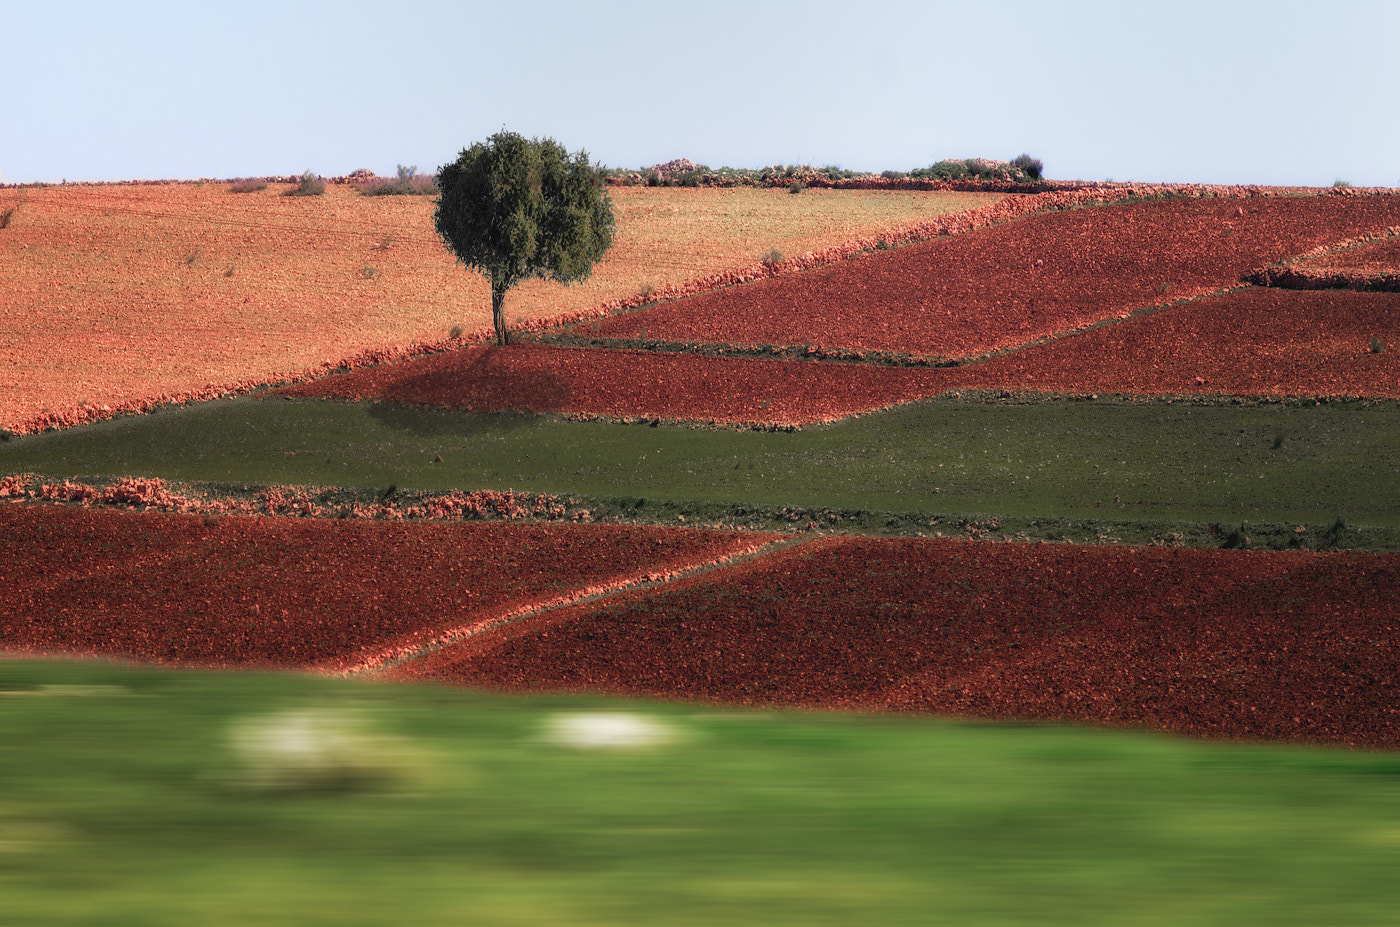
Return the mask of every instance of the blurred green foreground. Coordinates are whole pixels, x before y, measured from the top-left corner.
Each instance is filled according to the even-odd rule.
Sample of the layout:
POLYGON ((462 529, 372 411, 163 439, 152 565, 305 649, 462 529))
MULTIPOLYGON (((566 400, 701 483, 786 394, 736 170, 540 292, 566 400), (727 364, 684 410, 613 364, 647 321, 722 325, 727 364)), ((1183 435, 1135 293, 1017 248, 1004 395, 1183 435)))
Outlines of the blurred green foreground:
POLYGON ((0 660, 0 923, 20 925, 524 925, 1181 924, 1400 924, 1400 755, 1197 742, 1067 727, 953 723, 928 719, 745 711, 557 696, 513 699, 452 690, 259 674, 174 672, 105 664, 0 660))

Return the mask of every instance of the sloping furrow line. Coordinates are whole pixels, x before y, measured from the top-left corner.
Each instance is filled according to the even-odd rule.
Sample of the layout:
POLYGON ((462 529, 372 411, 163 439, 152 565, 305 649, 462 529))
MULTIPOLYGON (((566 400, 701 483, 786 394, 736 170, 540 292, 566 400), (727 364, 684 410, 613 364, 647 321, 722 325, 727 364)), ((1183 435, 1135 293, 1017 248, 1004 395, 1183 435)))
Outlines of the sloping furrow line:
POLYGON ((1254 284, 1246 282, 1233 284, 1209 291, 1202 290, 1183 297, 1178 297, 1166 302, 1142 306, 1102 319, 1058 331, 1018 345, 1013 345, 980 355, 959 360, 949 367, 969 367, 1000 357, 1052 344, 1061 340, 1080 336, 1096 330, 1130 321, 1159 312, 1250 289, 1254 284))
POLYGON ((1400 288, 1400 274, 1373 275, 1372 285, 1368 288, 1363 275, 1349 275, 1344 272, 1330 273, 1299 266, 1316 260, 1400 236, 1400 225, 1315 247, 1307 251, 1285 258, 1245 275, 1240 282, 1209 291, 1199 291, 1160 303, 1145 305, 1108 318, 1053 333, 1028 342, 958 361, 950 366, 970 366, 1003 356, 1035 348, 1173 308, 1233 294, 1256 287, 1272 287, 1306 289, 1352 289, 1394 292, 1400 288), (1357 276, 1364 278, 1358 283, 1357 276))
POLYGON ((577 589, 546 600, 513 607, 503 612, 442 631, 428 641, 393 646, 359 659, 350 665, 324 670, 328 675, 349 677, 368 675, 414 661, 449 646, 509 624, 525 621, 544 613, 575 605, 593 602, 626 592, 657 588, 669 583, 774 554, 780 551, 818 540, 815 536, 770 538, 753 544, 673 570, 659 571, 654 569, 640 570, 618 579, 577 589))

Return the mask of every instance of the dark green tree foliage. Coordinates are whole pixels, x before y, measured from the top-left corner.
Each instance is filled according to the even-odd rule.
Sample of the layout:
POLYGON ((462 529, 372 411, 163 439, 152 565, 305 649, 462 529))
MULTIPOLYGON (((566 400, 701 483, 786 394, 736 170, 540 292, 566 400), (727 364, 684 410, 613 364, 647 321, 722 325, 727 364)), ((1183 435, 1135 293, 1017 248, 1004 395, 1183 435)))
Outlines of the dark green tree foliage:
POLYGON ((508 290, 522 279, 538 278, 567 283, 584 280, 612 242, 616 225, 612 205, 604 188, 601 171, 590 164, 584 151, 571 155, 553 139, 529 139, 505 130, 462 151, 456 161, 440 168, 438 175, 439 197, 434 218, 436 229, 460 262, 486 276, 491 285, 493 318, 498 345, 508 343, 503 304, 508 290))

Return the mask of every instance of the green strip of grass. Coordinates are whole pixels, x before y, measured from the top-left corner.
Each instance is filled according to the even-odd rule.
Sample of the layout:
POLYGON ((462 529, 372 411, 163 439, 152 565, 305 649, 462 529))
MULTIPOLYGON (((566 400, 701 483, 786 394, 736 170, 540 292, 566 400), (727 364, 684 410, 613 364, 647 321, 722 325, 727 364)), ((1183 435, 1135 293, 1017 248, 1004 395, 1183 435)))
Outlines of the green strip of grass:
POLYGON ((903 718, 746 712, 560 697, 506 699, 440 689, 271 675, 171 672, 106 665, 0 661, 0 740, 19 748, 0 751, 0 889, 8 922, 31 924, 478 924, 482 925, 915 924, 1393 924, 1400 898, 1393 861, 1400 842, 1400 759, 1390 754, 1203 743, 1070 727, 981 725, 903 718), (240 770, 226 739, 231 723, 309 707, 330 713, 361 712, 378 744, 350 743, 347 753, 402 774, 366 786, 262 792, 229 783, 240 770), (646 749, 579 751, 547 742, 540 734, 559 712, 639 712, 683 735, 673 744, 646 749))
POLYGON ((74 475, 136 475, 188 480, 414 489, 495 488, 691 504, 918 514, 915 523, 927 525, 929 514, 950 518, 994 516, 1020 525, 1055 519, 1082 523, 1330 525, 1340 516, 1352 527, 1400 528, 1400 403, 1361 403, 1214 405, 1178 402, 1078 401, 995 403, 947 398, 791 434, 568 421, 515 415, 481 415, 387 405, 253 399, 217 402, 0 443, 0 471, 74 475))

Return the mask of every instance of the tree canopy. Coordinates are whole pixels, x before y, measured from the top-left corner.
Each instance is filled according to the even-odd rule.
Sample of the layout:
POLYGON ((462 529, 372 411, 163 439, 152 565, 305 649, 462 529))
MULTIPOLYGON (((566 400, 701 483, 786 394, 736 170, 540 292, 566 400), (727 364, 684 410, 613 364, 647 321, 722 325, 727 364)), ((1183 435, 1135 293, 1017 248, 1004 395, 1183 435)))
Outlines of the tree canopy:
POLYGON ((593 166, 583 150, 571 155, 554 139, 529 139, 505 130, 462 151, 457 160, 440 168, 437 180, 440 192, 434 219, 436 230, 461 263, 487 277, 491 285, 493 318, 498 345, 509 341, 503 312, 506 292, 522 279, 541 278, 567 284, 585 279, 613 241, 615 222, 612 204, 605 191, 601 171, 593 166))

